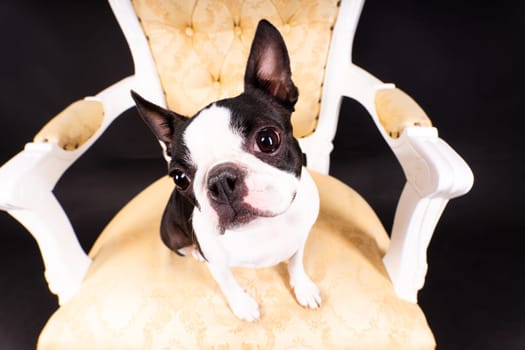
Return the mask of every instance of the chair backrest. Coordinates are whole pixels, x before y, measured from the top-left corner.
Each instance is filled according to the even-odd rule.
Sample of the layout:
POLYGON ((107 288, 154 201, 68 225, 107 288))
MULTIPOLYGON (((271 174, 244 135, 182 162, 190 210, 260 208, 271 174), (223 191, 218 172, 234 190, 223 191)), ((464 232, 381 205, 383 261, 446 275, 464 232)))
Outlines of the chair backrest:
POLYGON ((134 0, 132 3, 147 38, 157 69, 168 107, 189 117, 211 102, 222 98, 235 96, 242 91, 244 71, 250 47, 258 21, 265 18, 277 27, 283 36, 289 51, 294 82, 298 86, 300 94, 293 117, 294 133, 296 137, 303 137, 311 134, 316 128, 327 56, 333 28, 339 8, 338 0, 297 0, 285 1, 257 0, 221 0, 217 1, 201 0, 134 0))
MULTIPOLYGON (((127 40, 135 66, 135 73, 130 82, 133 88, 149 100, 159 105, 170 108, 181 114, 192 115, 198 110, 213 101, 225 97, 232 97, 241 92, 244 71, 249 48, 259 19, 265 18, 271 21, 281 32, 286 42, 291 58, 292 78, 299 89, 299 100, 292 118, 294 133, 308 159, 308 167, 322 173, 329 173, 329 158, 337 128, 340 102, 350 88, 358 92, 363 84, 373 86, 382 83, 370 75, 363 77, 360 69, 354 69, 351 60, 352 43, 364 0, 152 0, 108 0, 127 40), (351 72, 357 72, 358 79, 348 79, 351 72)), ((121 102, 132 104, 131 97, 121 102)), ((366 96, 365 106, 369 104, 370 96, 366 96)))

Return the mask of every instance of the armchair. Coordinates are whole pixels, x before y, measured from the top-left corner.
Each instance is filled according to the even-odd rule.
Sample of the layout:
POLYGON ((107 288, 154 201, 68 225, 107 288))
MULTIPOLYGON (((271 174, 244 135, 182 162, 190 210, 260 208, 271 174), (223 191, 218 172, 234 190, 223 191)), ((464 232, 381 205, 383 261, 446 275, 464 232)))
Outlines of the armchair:
POLYGON ((221 1, 110 0, 111 6, 129 44, 135 66, 135 74, 120 81, 94 96, 75 102, 49 122, 21 152, 0 168, 0 206, 28 229, 40 246, 50 290, 58 296, 61 307, 48 323, 38 343, 41 348, 70 348, 73 343, 96 349, 101 346, 159 348, 165 346, 195 348, 223 344, 268 347, 298 346, 302 342, 316 348, 328 347, 419 348, 434 347, 433 339, 423 314, 417 305, 417 292, 423 285, 426 272, 426 250, 436 224, 449 199, 466 193, 472 185, 473 176, 465 162, 440 138, 423 110, 407 95, 393 85, 384 83, 351 62, 352 43, 363 0, 311 2, 221 1), (241 89, 245 61, 256 24, 261 17, 267 18, 281 30, 289 48, 294 80, 299 87, 300 97, 294 117, 294 128, 321 193, 322 211, 311 238, 305 265, 318 277, 326 304, 318 313, 301 310, 292 302, 275 297, 274 290, 282 287, 280 268, 257 271, 238 271, 240 279, 255 274, 264 286, 259 296, 273 300, 258 328, 237 323, 223 311, 212 281, 193 275, 204 275, 198 263, 173 256, 161 245, 155 230, 171 184, 165 179, 159 180, 127 205, 108 225, 88 255, 80 247, 70 222, 52 192, 55 184, 68 167, 86 151, 118 116, 133 105, 129 92, 132 88, 156 103, 188 115, 212 100, 237 94, 241 89), (399 201, 390 238, 364 200, 348 187, 328 176, 330 157, 342 96, 352 97, 363 105, 402 166, 407 181, 399 201), (137 274, 128 280, 120 276, 133 271, 137 274), (210 306, 214 315, 202 316, 210 306), (135 218, 134 211, 143 213, 141 218, 135 218), (186 300, 193 293, 197 301, 186 300), (331 249, 341 247, 337 254, 331 249))

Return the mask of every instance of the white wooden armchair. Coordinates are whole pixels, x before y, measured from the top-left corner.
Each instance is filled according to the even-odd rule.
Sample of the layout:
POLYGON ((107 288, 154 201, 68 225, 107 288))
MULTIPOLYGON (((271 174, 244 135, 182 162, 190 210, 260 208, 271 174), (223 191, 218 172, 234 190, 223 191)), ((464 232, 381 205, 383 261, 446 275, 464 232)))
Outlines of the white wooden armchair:
POLYGON ((220 0, 108 0, 129 43, 135 66, 135 73, 94 96, 73 103, 49 122, 26 148, 0 168, 0 206, 29 230, 40 246, 50 290, 57 295, 61 306, 49 321, 39 339, 40 349, 76 348, 305 348, 434 348, 434 338, 417 303, 417 292, 423 285, 427 267, 426 250, 436 224, 449 199, 467 193, 474 179, 467 164, 440 138, 423 110, 407 95, 392 84, 385 84, 351 62, 352 41, 364 0, 321 1, 220 0), (172 185, 168 179, 160 179, 129 203, 108 225, 88 255, 81 249, 71 224, 52 192, 55 184, 68 167, 92 145, 116 117, 133 105, 129 90, 134 89, 153 102, 189 116, 211 101, 240 93, 245 62, 258 19, 267 18, 280 29, 290 52, 293 78, 301 94, 293 117, 294 134, 298 137, 321 194, 321 215, 313 230, 304 263, 312 278, 319 284, 325 303, 319 311, 302 310, 289 295, 282 280, 282 268, 237 271, 239 282, 253 281, 255 297, 264 299, 261 322, 246 324, 233 317, 201 263, 176 256, 161 244, 157 226, 172 185), (342 96, 352 97, 364 106, 402 166, 407 182, 398 203, 390 239, 368 204, 350 188, 327 175, 342 96))

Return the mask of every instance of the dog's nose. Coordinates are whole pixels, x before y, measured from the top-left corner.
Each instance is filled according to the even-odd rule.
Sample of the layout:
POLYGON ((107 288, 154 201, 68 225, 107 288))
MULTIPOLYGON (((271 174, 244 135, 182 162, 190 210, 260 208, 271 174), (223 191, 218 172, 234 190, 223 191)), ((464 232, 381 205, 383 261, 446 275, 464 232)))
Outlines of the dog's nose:
POLYGON ((209 172, 207 186, 208 184, 208 193, 211 200, 223 204, 230 203, 241 198, 242 192, 242 187, 241 183, 243 175, 243 171, 239 167, 229 163, 221 164, 216 166, 209 172))

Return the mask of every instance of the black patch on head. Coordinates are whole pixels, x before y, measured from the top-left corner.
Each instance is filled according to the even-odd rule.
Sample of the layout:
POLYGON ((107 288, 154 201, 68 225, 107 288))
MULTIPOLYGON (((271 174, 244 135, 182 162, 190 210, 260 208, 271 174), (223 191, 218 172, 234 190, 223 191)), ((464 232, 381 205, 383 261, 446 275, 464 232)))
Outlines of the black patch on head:
POLYGON ((293 130, 290 119, 291 112, 272 99, 265 95, 255 96, 251 94, 244 93, 234 98, 222 100, 216 103, 218 106, 222 106, 229 109, 231 113, 231 128, 242 134, 244 142, 243 149, 270 165, 299 177, 303 163, 302 154, 298 141, 293 137, 293 130), (255 146, 257 133, 261 130, 269 127, 274 128, 279 131, 281 138, 281 146, 275 153, 269 154, 258 152, 255 146))

